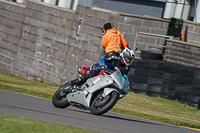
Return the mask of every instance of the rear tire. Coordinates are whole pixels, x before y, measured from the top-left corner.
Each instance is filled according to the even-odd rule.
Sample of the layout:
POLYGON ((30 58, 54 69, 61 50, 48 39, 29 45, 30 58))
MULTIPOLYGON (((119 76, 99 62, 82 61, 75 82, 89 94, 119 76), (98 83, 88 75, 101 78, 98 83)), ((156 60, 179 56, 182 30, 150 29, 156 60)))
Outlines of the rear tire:
POLYGON ((69 81, 68 83, 66 83, 59 88, 55 93, 52 99, 52 105, 53 103, 54 107, 59 108, 65 108, 69 106, 70 105, 67 98, 67 94, 66 94, 62 92, 64 88, 68 86, 69 85, 69 81))
POLYGON ((119 93, 115 91, 112 92, 104 98, 102 99, 101 100, 102 93, 99 94, 93 101, 91 105, 91 106, 90 110, 92 114, 97 115, 101 115, 107 112, 108 111, 115 105, 119 98, 119 93))

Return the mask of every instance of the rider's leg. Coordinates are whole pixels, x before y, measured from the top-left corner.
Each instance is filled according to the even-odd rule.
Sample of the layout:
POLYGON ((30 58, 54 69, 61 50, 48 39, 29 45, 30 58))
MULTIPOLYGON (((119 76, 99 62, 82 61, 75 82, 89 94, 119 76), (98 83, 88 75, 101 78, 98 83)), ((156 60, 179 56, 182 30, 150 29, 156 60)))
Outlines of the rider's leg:
MULTIPOLYGON (((81 85, 86 82, 86 80, 97 75, 97 71, 93 69, 88 71, 87 72, 78 78, 74 80, 70 81, 70 82, 69 86, 80 85, 81 85)), ((63 90, 64 93, 68 93, 72 91, 73 89, 72 88, 70 89, 67 88, 63 90)))
POLYGON ((73 90, 72 86, 75 85, 81 85, 82 81, 81 78, 77 78, 77 79, 70 81, 69 85, 65 88, 63 90, 64 93, 71 93, 73 90))
POLYGON ((97 71, 94 69, 92 69, 86 72, 86 73, 82 75, 77 79, 70 81, 71 86, 76 85, 80 85, 86 82, 86 80, 97 75, 97 71))
POLYGON ((74 80, 71 80, 70 82, 70 86, 76 85, 80 85, 84 83, 86 80, 85 76, 82 75, 82 76, 74 80))

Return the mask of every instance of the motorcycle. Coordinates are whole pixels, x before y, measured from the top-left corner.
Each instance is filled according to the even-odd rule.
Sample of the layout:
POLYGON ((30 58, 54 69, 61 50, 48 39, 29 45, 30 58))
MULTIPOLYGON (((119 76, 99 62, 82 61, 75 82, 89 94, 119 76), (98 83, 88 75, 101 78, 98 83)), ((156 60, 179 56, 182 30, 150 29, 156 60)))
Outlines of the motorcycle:
MULTIPOLYGON (((88 79, 84 84, 80 85, 69 86, 69 82, 64 84, 56 91, 52 99, 52 102, 55 108, 65 108, 71 105, 72 106, 77 107, 81 109, 88 110, 90 110, 91 113, 95 115, 101 115, 105 113, 111 109, 116 103, 119 99, 123 98, 128 92, 130 87, 129 86, 129 82, 127 76, 128 75, 123 75, 118 67, 115 67, 114 70, 110 71, 101 70, 101 72, 96 76, 88 79), (72 91, 68 93, 64 93, 62 89, 71 89, 72 91)), ((89 67, 83 65, 81 68, 80 74, 84 74, 89 68, 89 67)))

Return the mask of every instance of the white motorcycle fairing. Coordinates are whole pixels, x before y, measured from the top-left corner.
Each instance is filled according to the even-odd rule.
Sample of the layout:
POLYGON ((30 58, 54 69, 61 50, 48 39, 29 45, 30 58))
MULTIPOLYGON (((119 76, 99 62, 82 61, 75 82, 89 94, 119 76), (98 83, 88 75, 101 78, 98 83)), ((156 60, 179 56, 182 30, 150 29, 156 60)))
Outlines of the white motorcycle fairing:
POLYGON ((98 90, 103 89, 101 88, 104 88, 104 91, 103 95, 102 96, 104 97, 109 94, 109 93, 113 91, 117 91, 117 90, 113 88, 105 88, 103 87, 109 86, 107 85, 113 84, 113 80, 114 81, 110 76, 111 75, 101 75, 94 77, 87 80, 87 81, 82 87, 82 89, 85 91, 79 91, 72 93, 68 94, 67 96, 68 102, 72 102, 79 103, 89 108, 90 107, 91 97, 92 99, 92 94, 98 90))

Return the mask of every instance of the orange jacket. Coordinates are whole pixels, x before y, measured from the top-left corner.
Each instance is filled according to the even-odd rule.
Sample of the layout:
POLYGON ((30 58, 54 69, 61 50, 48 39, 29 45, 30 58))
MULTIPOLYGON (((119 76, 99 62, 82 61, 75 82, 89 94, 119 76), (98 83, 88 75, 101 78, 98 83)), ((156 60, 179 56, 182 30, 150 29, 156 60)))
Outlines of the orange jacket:
POLYGON ((127 47, 127 43, 123 37, 120 31, 119 31, 114 28, 110 29, 109 28, 103 36, 102 41, 102 46, 105 47, 105 52, 108 53, 112 51, 119 52, 120 52, 122 48, 127 47))

